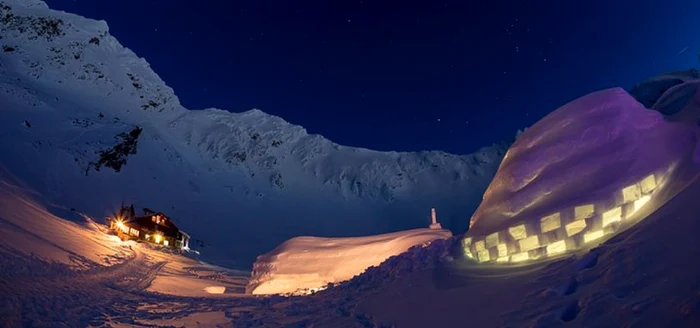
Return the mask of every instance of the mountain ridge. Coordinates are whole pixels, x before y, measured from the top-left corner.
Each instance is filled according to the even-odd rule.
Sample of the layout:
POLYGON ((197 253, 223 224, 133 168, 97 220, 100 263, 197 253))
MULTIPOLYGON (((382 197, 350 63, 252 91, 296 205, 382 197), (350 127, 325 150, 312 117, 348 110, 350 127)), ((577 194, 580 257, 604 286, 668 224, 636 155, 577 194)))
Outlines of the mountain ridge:
POLYGON ((163 82, 147 63, 109 34, 107 23, 52 10, 43 1, 25 0, 0 1, 0 45, 6 49, 0 52, 0 99, 4 104, 0 148, 4 153, 21 155, 3 158, 0 164, 30 180, 37 189, 51 195, 54 203, 72 207, 94 216, 110 215, 108 211, 122 201, 162 209, 175 217, 183 228, 218 249, 238 248, 231 254, 222 254, 215 259, 242 258, 244 263, 289 237, 297 235, 342 236, 381 233, 427 225, 430 207, 436 206, 444 225, 458 231, 466 229, 470 212, 475 208, 506 150, 506 144, 489 146, 469 155, 454 155, 439 151, 405 152, 383 152, 339 145, 319 135, 309 133, 302 127, 256 109, 238 113, 217 109, 188 110, 181 105, 174 91, 163 82), (133 141, 127 136, 136 129, 141 130, 133 141), (235 246, 227 245, 230 237, 235 237, 235 246), (270 225, 276 226, 283 232, 270 231, 270 225))

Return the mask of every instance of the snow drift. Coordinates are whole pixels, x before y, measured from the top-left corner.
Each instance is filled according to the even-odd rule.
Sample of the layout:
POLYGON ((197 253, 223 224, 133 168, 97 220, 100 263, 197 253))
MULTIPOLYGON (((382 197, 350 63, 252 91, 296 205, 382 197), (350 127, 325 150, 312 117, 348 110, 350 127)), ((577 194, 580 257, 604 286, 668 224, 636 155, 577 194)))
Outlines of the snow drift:
POLYGON ((311 291, 318 290, 332 283, 342 282, 362 273, 369 267, 378 265, 390 257, 404 252, 414 246, 426 245, 437 239, 446 239, 452 236, 450 231, 442 229, 414 229, 405 231, 373 236, 341 238, 297 237, 285 242, 270 252, 260 256, 254 264, 252 276, 246 289, 246 293, 257 294, 280 294, 311 291))
POLYGON ((476 208, 480 196, 495 172, 505 150, 503 146, 488 147, 470 155, 459 156, 438 152, 382 152, 342 146, 259 110, 235 113, 215 109, 189 110, 181 105, 174 91, 165 84, 144 60, 122 45, 109 34, 107 23, 49 9, 44 2, 36 0, 0 0, 0 105, 0 163, 54 203, 74 208, 93 217, 105 217, 124 202, 165 212, 193 237, 192 247, 200 250, 206 259, 231 266, 246 267, 260 254, 270 250, 283 241, 298 235, 333 236, 368 235, 415 228, 423 225, 427 218, 419 214, 434 206, 443 210, 443 227, 466 231, 466 217, 476 208))
MULTIPOLYGON (((476 257, 480 261, 514 262, 559 254, 599 239, 640 218, 634 214, 651 199, 660 195, 665 185, 681 162, 693 154, 697 146, 698 128, 694 121, 667 119, 658 111, 648 110, 622 89, 616 88, 592 93, 571 102, 548 115, 522 134, 510 148, 472 218, 464 245, 467 255, 476 257)), ((693 112, 697 120, 700 96, 692 81, 670 88, 654 105, 662 108, 679 107, 678 113, 693 112)))

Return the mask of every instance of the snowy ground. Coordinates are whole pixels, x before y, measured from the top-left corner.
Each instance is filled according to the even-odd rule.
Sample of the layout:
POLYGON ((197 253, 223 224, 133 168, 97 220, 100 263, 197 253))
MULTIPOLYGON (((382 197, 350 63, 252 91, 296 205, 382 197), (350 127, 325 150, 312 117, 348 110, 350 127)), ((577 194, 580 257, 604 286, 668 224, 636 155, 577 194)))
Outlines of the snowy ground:
POLYGON ((53 327, 100 326, 125 327, 143 326, 304 327, 448 327, 466 325, 478 327, 697 327, 700 317, 700 267, 695 263, 700 251, 697 237, 700 183, 690 173, 680 177, 675 189, 681 192, 642 222, 592 250, 529 266, 511 267, 479 265, 459 259, 449 261, 450 245, 459 245, 455 239, 437 241, 427 248, 415 248, 348 282, 313 295, 301 297, 258 297, 238 295, 246 279, 228 271, 131 243, 123 244, 92 224, 85 228, 61 221, 45 210, 41 203, 32 199, 32 194, 6 179, 0 184, 2 249, 0 259, 0 326, 49 326, 53 327), (62 225, 51 233, 22 230, 21 223, 30 213, 38 227, 53 223, 62 225), (208 294, 202 289, 208 286, 228 286, 232 292, 221 295, 208 294), (36 245, 34 256, 27 253, 28 248, 13 249, 11 236, 20 238, 22 245, 36 245), (75 236, 74 247, 63 238, 75 236))
MULTIPOLYGON (((357 326, 380 327, 454 327, 458 326, 481 327, 697 327, 700 317, 700 269, 695 260, 700 254, 697 232, 700 228, 697 215, 700 211, 697 196, 700 192, 700 182, 695 179, 695 170, 687 170, 676 182, 673 191, 680 192, 658 210, 636 225, 595 248, 549 261, 520 266, 484 265, 459 259, 448 261, 450 244, 437 242, 427 249, 418 249, 394 258, 345 284, 295 302, 291 301, 268 304, 246 316, 247 321, 273 327, 282 320, 301 317, 309 327, 313 323, 323 327, 357 326)), ((458 248, 459 242, 455 240, 452 245, 458 248)))
MULTIPOLYGON (((271 225, 289 236, 318 232, 352 234, 383 231, 421 221, 420 212, 436 202, 437 208, 452 207, 452 221, 467 223, 464 216, 501 157, 498 149, 474 155, 380 153, 340 146, 255 110, 237 115, 215 110, 186 112, 173 94, 146 64, 108 35, 106 24, 51 10, 38 0, 1 0, 3 43, 14 49, 0 54, 1 116, 0 125, 0 327, 56 327, 213 326, 236 327, 561 327, 698 327, 700 322, 699 205, 700 183, 696 181, 700 156, 684 159, 663 189, 664 195, 640 212, 642 221, 599 245, 545 261, 516 266, 476 264, 460 255, 458 238, 436 240, 427 247, 415 247, 348 281, 308 296, 244 296, 249 273, 229 270, 131 242, 124 243, 108 233, 97 217, 78 214, 106 212, 136 185, 144 187, 133 198, 177 211, 195 235, 213 234, 209 248, 235 263, 288 236, 269 234, 271 225), (120 173, 104 170, 86 175, 95 151, 114 144, 113 138, 137 123, 145 128, 138 153, 120 173), (284 171, 285 184, 276 178, 284 171)), ((655 83, 642 102, 667 115, 663 120, 695 124, 700 111, 697 83, 675 86, 655 83), (692 104, 697 111, 684 111, 681 105, 692 104)), ((594 120, 582 128, 614 131, 620 128, 594 120)), ((566 185, 572 195, 581 196, 580 185, 566 185)), ((646 153, 633 159, 643 162, 656 158, 646 153)), ((682 141, 670 138, 665 145, 678 146, 682 141)), ((532 170, 520 167, 515 172, 531 175, 532 170)))
POLYGON ((98 326, 114 323, 133 324, 164 324, 177 318, 181 322, 186 322, 189 314, 196 313, 194 321, 209 322, 219 320, 234 307, 244 306, 253 300, 242 295, 249 273, 233 271, 201 263, 193 259, 160 251, 134 242, 123 242, 108 232, 105 226, 93 222, 86 218, 86 225, 80 225, 55 216, 51 211, 61 211, 42 203, 39 195, 2 169, 0 184, 0 312, 0 327, 29 326, 63 327, 98 326))

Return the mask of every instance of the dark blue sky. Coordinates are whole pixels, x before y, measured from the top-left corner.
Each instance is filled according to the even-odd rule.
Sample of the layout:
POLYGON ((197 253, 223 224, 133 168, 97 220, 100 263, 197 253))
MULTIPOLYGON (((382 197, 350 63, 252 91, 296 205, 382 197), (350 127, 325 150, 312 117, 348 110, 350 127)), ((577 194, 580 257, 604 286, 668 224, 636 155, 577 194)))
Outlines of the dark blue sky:
POLYGON ((441 150, 465 154, 486 145, 512 138, 517 129, 530 125, 560 105, 590 91, 613 86, 627 87, 643 78, 668 70, 695 66, 700 45, 700 0, 555 0, 427 1, 317 0, 285 1, 83 0, 47 0, 51 7, 107 21, 112 34, 150 63, 157 73, 174 89, 184 105, 192 109, 215 107, 237 112, 256 107, 342 144, 382 150, 441 150))

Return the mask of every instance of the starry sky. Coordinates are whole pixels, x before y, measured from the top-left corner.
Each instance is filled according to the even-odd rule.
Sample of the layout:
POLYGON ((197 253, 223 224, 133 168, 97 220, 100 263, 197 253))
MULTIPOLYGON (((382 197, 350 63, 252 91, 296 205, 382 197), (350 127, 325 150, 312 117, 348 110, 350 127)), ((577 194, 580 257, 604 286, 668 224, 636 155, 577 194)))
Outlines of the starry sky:
POLYGON ((530 125, 559 106, 585 93, 613 86, 629 87, 642 79, 664 71, 697 67, 700 44, 700 0, 530 0, 451 1, 305 0, 288 1, 244 0, 118 0, 47 0, 50 7, 108 21, 111 34, 148 61, 154 69, 176 92, 184 106, 193 109, 216 107, 236 112, 258 108, 341 144, 380 150, 441 150, 456 153, 468 153, 497 142, 512 139, 517 130, 530 125))

